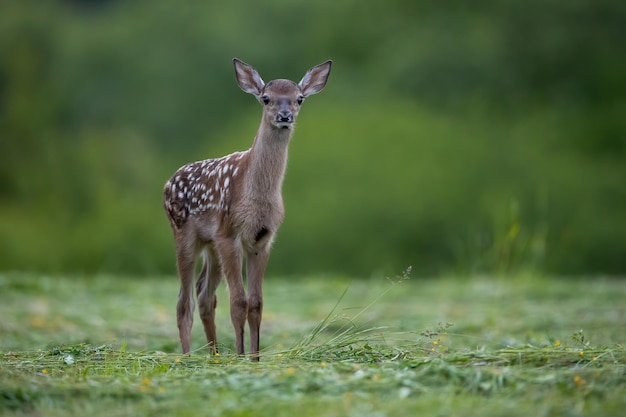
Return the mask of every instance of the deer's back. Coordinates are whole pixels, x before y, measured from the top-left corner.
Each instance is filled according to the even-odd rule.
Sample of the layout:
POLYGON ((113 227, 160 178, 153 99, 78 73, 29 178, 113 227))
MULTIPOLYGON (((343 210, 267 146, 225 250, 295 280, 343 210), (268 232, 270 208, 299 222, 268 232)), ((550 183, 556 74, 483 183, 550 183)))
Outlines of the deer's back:
POLYGON ((228 213, 231 205, 234 183, 242 174, 240 163, 246 152, 237 152, 221 158, 204 160, 190 163, 179 168, 165 185, 164 190, 164 207, 173 227, 180 230, 187 222, 190 217, 197 216, 210 211, 228 213))

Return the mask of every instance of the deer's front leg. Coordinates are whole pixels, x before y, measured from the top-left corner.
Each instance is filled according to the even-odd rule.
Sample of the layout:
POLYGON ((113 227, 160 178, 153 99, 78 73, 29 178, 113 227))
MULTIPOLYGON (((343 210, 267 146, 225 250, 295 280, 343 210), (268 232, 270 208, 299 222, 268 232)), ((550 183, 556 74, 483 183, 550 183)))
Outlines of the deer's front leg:
POLYGON ((262 318, 263 302, 262 286, 264 273, 269 259, 269 245, 259 251, 251 251, 247 253, 247 260, 246 264, 247 268, 248 294, 248 320, 250 332, 250 352, 252 360, 258 361, 259 344, 260 338, 260 327, 262 318))
POLYGON ((220 263, 222 267, 222 273, 227 282, 230 298, 230 309, 231 321, 234 327, 235 333, 235 341, 236 351, 238 355, 244 355, 244 329, 247 316, 248 307, 248 303, 243 284, 242 269, 242 249, 235 243, 234 239, 225 239, 216 244, 220 259, 220 263))

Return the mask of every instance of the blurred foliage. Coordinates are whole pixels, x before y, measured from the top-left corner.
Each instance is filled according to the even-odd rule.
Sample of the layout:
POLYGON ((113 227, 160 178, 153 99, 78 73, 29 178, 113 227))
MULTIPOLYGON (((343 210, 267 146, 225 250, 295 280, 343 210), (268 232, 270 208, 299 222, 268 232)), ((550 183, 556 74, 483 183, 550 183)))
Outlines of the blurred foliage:
POLYGON ((284 190, 287 216, 273 250, 270 272, 278 275, 330 271, 352 274, 394 273, 410 265, 421 275, 454 272, 505 273, 522 269, 563 274, 626 273, 626 53, 626 3, 615 0, 442 2, 395 0, 369 2, 366 8, 355 0, 311 2, 278 0, 251 2, 240 0, 200 2, 74 0, 56 1, 14 0, 0 3, 0 269, 163 273, 175 270, 171 232, 161 207, 163 182, 182 164, 247 148, 253 140, 261 109, 235 85, 231 60, 234 55, 257 67, 264 78, 300 78, 306 69, 331 57, 335 62, 327 90, 307 102, 290 150, 290 163, 284 190))

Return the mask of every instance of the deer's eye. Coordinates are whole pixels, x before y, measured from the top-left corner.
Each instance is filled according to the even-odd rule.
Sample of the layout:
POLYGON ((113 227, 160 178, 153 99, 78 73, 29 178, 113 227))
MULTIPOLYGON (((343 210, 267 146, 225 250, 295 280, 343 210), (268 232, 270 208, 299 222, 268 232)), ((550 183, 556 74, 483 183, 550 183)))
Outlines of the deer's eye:
POLYGON ((297 99, 298 106, 299 105, 301 105, 304 99, 304 97, 303 96, 299 96, 297 99))
POLYGON ((270 100, 268 96, 264 96, 262 97, 262 101, 265 105, 269 104, 270 100))

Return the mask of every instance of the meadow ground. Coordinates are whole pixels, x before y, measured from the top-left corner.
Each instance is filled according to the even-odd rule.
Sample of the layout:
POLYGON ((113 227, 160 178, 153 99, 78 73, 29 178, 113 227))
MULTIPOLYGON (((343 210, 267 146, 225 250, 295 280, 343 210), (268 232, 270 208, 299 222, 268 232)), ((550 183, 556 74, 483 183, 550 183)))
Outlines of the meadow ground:
POLYGON ((178 289, 176 277, 146 278, 101 276, 75 277, 4 273, 0 274, 0 415, 17 416, 301 416, 620 416, 626 408, 626 280, 603 278, 571 279, 532 276, 418 279, 384 279, 353 280, 334 276, 266 279, 261 363, 254 363, 232 354, 233 338, 224 286, 220 287, 217 324, 220 356, 208 355, 199 318, 195 320, 192 355, 180 356, 174 312, 178 289))

